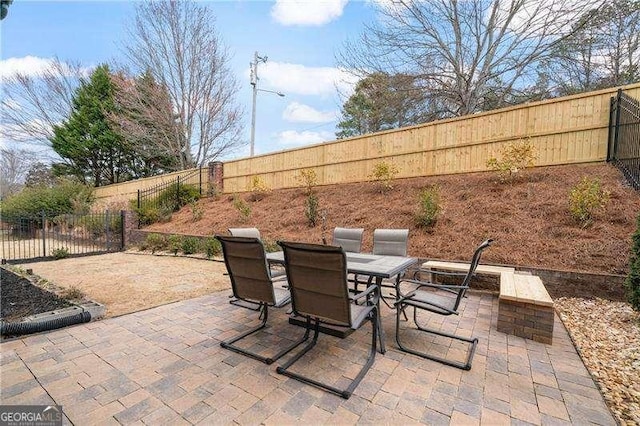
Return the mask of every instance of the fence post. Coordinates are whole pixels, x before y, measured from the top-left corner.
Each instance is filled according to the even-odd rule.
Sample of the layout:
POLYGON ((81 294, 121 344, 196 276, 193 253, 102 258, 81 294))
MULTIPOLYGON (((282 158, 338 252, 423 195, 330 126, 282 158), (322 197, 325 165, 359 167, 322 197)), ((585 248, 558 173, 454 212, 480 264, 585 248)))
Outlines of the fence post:
POLYGON ((45 211, 43 210, 41 214, 42 222, 42 243, 43 251, 42 255, 46 257, 46 231, 45 233, 46 226, 46 222, 45 224, 46 218, 45 211))
POLYGON ((177 178, 176 191, 176 204, 174 208, 174 211, 177 211, 179 209, 180 205, 180 178, 179 174, 177 178))
POLYGON ((622 89, 618 89, 616 104, 615 124, 614 133, 613 145, 612 150, 612 157, 614 161, 617 156, 618 141, 619 135, 620 120, 621 108, 620 108, 622 96, 622 89))
POLYGON ((138 189, 137 192, 137 207, 139 211, 141 207, 141 196, 140 189, 138 189))
POLYGON ((200 166, 198 170, 199 182, 199 195, 202 196, 202 169, 200 166))
POLYGON ((126 213, 123 209, 120 212, 120 227, 121 231, 120 246, 120 251, 124 250, 125 246, 125 237, 126 233, 125 226, 127 225, 126 220, 126 213))
POLYGON ((110 225, 110 221, 109 212, 108 208, 105 212, 104 216, 105 220, 105 233, 106 239, 107 251, 110 251, 111 246, 110 225))

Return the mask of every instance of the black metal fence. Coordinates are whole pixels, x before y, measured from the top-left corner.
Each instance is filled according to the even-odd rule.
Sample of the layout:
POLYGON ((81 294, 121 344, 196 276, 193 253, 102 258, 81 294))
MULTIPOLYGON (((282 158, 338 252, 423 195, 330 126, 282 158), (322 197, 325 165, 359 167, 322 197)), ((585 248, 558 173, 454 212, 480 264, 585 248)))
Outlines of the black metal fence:
POLYGON ((619 90, 616 96, 611 98, 610 119, 607 161, 611 162, 619 168, 625 176, 629 182, 636 190, 640 190, 640 102, 619 90))
MULTIPOLYGON (((174 179, 164 182, 143 190, 138 190, 137 197, 137 207, 139 217, 145 217, 150 210, 168 210, 169 212, 176 211, 188 201, 184 198, 190 197, 194 190, 202 197, 203 189, 201 169, 197 169, 183 175, 179 175, 174 179)), ((145 223, 139 222, 139 226, 145 223)))
POLYGON ((0 224, 0 239, 3 263, 16 263, 49 258, 62 258, 70 256, 97 254, 122 250, 124 246, 124 212, 107 212, 77 215, 67 214, 51 217, 44 214, 35 217, 3 218, 0 224))

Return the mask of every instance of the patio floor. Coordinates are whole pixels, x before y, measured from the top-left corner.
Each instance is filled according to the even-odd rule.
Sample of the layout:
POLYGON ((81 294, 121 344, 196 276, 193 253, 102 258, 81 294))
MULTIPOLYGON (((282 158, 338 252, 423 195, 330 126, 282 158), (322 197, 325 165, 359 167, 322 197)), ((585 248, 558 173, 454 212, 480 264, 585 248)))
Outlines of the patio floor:
MULTIPOLYGON (((227 291, 140 312, 1 343, 1 404, 61 404, 67 421, 77 424, 192 424, 292 424, 417 423, 440 424, 544 424, 592 423, 611 425, 616 424, 601 395, 575 350, 563 325, 556 315, 553 345, 546 345, 496 332, 498 305, 495 295, 473 292, 465 300, 461 317, 433 319, 448 329, 480 338, 471 372, 463 371, 400 352, 394 342, 394 317, 392 311, 383 306, 384 324, 387 335, 387 354, 377 354, 375 363, 349 401, 275 373, 277 362, 269 366, 221 348, 218 343, 257 322, 257 313, 228 304, 227 291)), ((318 378, 340 384, 357 373, 366 356, 370 327, 366 326, 345 339, 321 335, 318 346, 295 366, 318 378)), ((301 328, 287 324, 285 310, 270 310, 269 327, 248 345, 267 353, 302 334, 301 328)), ((430 349, 456 356, 460 350, 436 339, 430 349)))

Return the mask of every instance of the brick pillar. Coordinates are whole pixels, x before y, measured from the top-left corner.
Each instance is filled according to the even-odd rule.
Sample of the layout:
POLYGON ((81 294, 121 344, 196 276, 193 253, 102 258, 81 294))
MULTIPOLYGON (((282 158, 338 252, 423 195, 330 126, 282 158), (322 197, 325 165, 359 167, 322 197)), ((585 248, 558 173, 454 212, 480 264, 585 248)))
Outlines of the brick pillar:
POLYGON ((210 163, 209 164, 208 174, 209 186, 209 192, 215 194, 220 194, 224 192, 223 178, 224 176, 224 169, 223 162, 219 161, 215 161, 210 163))

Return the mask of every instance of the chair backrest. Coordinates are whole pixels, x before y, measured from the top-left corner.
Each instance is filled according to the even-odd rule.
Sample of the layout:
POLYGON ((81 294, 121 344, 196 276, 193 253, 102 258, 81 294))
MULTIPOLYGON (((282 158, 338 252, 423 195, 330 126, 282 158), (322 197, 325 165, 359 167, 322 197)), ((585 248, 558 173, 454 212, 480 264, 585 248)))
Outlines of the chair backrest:
POLYGON ((361 250, 362 241, 364 230, 363 228, 347 228, 335 227, 333 234, 332 246, 341 246, 345 252, 360 252, 361 250))
POLYGON ((263 244, 259 239, 255 238, 216 235, 215 237, 221 244, 225 262, 230 278, 234 297, 239 299, 266 303, 272 305, 276 303, 275 295, 263 244))
POLYGON ((232 236, 244 237, 251 238, 255 238, 259 239, 261 238, 260 231, 256 228, 229 228, 228 230, 232 236))
POLYGON ((407 256, 407 250, 409 230, 407 229, 375 229, 373 237, 373 254, 379 255, 402 256, 407 256))
POLYGON ((474 253, 471 261, 469 270, 462 283, 461 288, 457 296, 455 304, 453 309, 457 310, 459 305, 467 290, 475 273, 475 271, 480 261, 481 256, 483 251, 491 245, 494 239, 487 239, 477 247, 474 253))
POLYGON ((347 270, 346 255, 341 247, 289 242, 277 242, 284 250, 285 265, 291 293, 293 311, 300 315, 313 317, 339 325, 351 326, 350 302, 347 284, 347 270))

